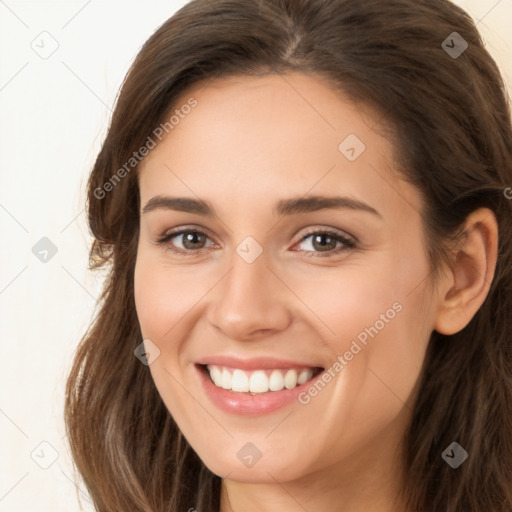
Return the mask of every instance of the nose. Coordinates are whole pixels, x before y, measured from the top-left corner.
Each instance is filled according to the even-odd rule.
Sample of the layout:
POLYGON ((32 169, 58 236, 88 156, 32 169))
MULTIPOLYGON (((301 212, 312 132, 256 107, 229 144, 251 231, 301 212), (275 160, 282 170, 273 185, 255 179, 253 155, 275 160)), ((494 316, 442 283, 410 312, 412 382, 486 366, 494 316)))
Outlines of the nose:
POLYGON ((248 263, 234 252, 230 270, 215 289, 216 293, 209 305, 208 315, 209 323, 221 330, 226 337, 236 340, 252 340, 263 336, 267 336, 283 330, 290 324, 291 314, 286 302, 290 297, 290 293, 282 283, 267 266, 266 260, 262 255, 252 263, 248 263))

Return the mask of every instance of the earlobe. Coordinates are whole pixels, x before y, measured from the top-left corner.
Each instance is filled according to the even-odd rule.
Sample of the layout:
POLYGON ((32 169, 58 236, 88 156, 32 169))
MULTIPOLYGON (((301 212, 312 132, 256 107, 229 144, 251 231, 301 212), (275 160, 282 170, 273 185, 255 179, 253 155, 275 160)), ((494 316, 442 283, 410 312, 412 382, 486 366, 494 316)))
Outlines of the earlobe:
POLYGON ((496 218, 493 212, 487 208, 481 208, 471 213, 467 218, 464 227, 465 237, 457 251, 452 268, 447 273, 440 284, 439 288, 440 292, 438 312, 435 320, 434 329, 441 334, 451 335, 463 329, 471 320, 486 299, 495 272, 498 248, 498 228, 496 218))

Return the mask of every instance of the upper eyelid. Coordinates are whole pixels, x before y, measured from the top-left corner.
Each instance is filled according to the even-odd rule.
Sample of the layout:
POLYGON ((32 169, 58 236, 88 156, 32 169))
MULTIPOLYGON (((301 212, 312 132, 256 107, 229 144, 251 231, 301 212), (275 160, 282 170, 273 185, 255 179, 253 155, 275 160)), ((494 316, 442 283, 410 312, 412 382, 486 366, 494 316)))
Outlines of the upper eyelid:
POLYGON ((170 238, 181 235, 188 232, 197 232, 205 235, 213 241, 215 237, 211 236, 208 230, 204 228, 200 228, 191 226, 183 226, 185 227, 180 227, 165 231, 160 235, 156 238, 159 240, 170 238))

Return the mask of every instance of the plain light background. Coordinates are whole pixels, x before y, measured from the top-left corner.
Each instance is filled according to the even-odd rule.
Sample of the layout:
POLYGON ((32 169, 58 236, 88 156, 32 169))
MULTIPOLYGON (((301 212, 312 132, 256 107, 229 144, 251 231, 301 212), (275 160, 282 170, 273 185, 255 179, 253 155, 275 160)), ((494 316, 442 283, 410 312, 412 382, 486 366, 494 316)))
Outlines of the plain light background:
MULTIPOLYGON (((68 449, 62 416, 65 382, 78 341, 92 319, 102 277, 87 270, 90 239, 84 216, 86 180, 106 131, 116 95, 131 62, 146 39, 187 0, 150 1, 36 1, 8 0, 0 2, 0 230, 1 238, 0 279, 0 512, 79 511, 78 493, 85 511, 94 510, 81 481, 75 475, 68 449), (48 238, 57 251, 53 256, 50 250, 45 263, 31 250, 44 237, 48 238)), ((512 0, 460 0, 455 2, 471 14, 512 91, 512 0)))

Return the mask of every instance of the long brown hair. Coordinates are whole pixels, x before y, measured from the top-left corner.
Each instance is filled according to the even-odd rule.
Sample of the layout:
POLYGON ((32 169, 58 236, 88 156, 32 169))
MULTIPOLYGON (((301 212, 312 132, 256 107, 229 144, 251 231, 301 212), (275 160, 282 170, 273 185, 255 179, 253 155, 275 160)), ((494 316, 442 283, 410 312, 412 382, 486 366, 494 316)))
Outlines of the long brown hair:
POLYGON ((243 74, 254 75, 292 71, 318 74, 354 101, 373 106, 382 116, 394 146, 396 169, 422 192, 426 205, 423 213, 432 277, 448 257, 447 242, 456 235, 469 213, 482 206, 492 209, 499 225, 499 255, 493 282, 483 305, 464 329, 450 337, 433 331, 424 364, 412 421, 405 438, 405 470, 404 495, 411 510, 422 512, 512 512, 512 200, 512 134, 510 108, 503 80, 468 13, 446 0, 192 0, 169 19, 146 41, 123 82, 107 135, 92 170, 88 185, 88 219, 93 238, 90 266, 108 269, 97 317, 80 342, 67 384, 65 414, 72 456, 98 511, 184 511, 194 508, 202 512, 219 512, 221 478, 208 470, 180 432, 161 399, 148 370, 133 354, 142 339, 134 302, 134 274, 139 228, 139 195, 135 162, 125 165, 166 117, 178 96, 199 80, 243 74), (440 456, 453 441, 460 442, 470 457, 455 471, 440 456))

